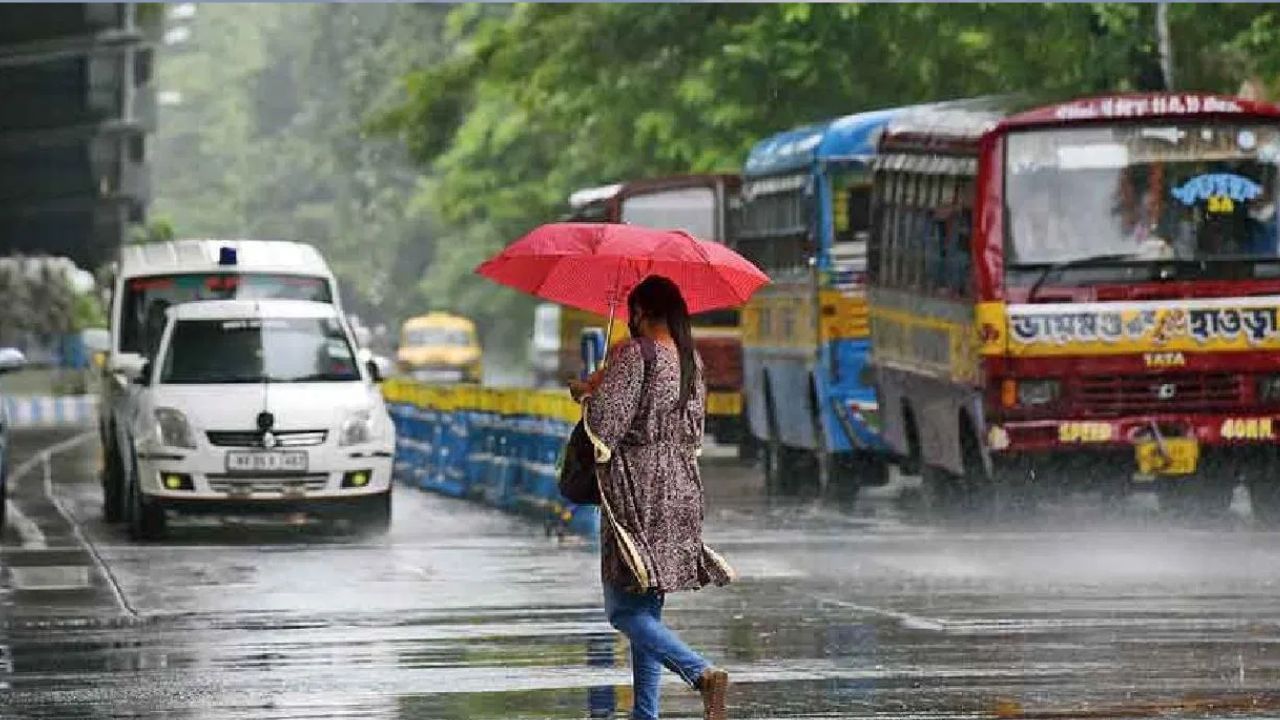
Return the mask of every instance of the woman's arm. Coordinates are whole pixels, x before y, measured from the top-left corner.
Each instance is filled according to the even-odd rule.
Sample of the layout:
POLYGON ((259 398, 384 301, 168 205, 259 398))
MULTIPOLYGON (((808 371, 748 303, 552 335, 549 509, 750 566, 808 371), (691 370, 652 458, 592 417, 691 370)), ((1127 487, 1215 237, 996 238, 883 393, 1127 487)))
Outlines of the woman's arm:
POLYGON ((588 429, 607 450, 602 458, 597 454, 601 462, 607 461, 629 429, 639 406, 644 374, 643 359, 638 343, 632 342, 619 347, 613 354, 603 370, 597 387, 584 402, 584 415, 588 429))

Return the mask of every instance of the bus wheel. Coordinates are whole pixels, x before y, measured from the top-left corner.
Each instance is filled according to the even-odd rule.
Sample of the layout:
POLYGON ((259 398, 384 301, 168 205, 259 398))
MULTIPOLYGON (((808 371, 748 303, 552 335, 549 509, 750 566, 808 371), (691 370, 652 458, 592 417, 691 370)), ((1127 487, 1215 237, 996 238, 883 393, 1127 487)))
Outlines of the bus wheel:
POLYGON ((961 479, 948 471, 931 465, 921 465, 920 472, 922 483, 922 491, 926 507, 930 513, 946 516, 952 515, 962 507, 961 479))
POLYGON ((1008 487, 998 487, 995 479, 989 474, 983 461, 980 444, 970 422, 962 421, 960 435, 963 467, 964 471, 960 481, 961 504, 965 510, 983 516, 993 516, 1005 503, 998 501, 1007 496, 1008 487))
POLYGON ((1156 492, 1162 512, 1183 518, 1217 518, 1227 513, 1233 498, 1235 485, 1234 475, 1229 478, 1197 475, 1185 478, 1166 478, 1157 483, 1156 492))
POLYGON ((740 461, 746 463, 753 462, 759 459, 761 447, 758 439, 754 436, 745 407, 738 421, 737 444, 737 456, 740 461))
POLYGON ((865 452, 839 453, 833 456, 833 479, 840 485, 856 487, 879 487, 887 484, 889 480, 889 463, 882 457, 865 452))
POLYGON ((1249 483, 1250 503, 1254 520, 1258 525, 1269 528, 1280 527, 1280 483, 1273 478, 1260 478, 1249 483))

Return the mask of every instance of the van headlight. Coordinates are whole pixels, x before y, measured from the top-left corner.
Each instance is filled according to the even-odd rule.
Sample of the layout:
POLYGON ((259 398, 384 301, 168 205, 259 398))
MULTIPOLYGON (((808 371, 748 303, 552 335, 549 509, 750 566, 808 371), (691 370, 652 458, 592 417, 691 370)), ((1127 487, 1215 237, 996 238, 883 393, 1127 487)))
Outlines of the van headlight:
POLYGON ((365 444, 381 439, 381 425, 377 414, 370 410, 360 410, 349 415, 340 428, 339 443, 342 446, 365 444))
POLYGON ((156 434, 162 445, 170 447, 194 449, 195 445, 193 434, 189 423, 183 412, 172 408, 157 408, 154 413, 156 425, 156 434))

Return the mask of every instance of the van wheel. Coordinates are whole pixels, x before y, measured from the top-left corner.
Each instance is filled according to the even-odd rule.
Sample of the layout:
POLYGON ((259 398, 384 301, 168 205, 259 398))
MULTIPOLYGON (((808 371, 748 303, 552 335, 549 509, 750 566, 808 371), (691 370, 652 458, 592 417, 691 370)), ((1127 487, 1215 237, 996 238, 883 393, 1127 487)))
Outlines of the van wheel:
POLYGON ((386 534, 390 528, 392 508, 392 491, 388 491, 380 495, 368 498, 362 503, 357 521, 359 530, 367 534, 380 536, 386 534))
POLYGON ((103 496, 102 507, 104 521, 108 523, 118 523, 123 519, 125 512, 122 489, 123 481, 122 460, 114 449, 109 446, 105 454, 101 480, 103 496))
POLYGON ((147 501, 140 489, 135 466, 128 487, 129 500, 128 507, 128 529, 130 538, 136 541, 151 541, 163 539, 167 533, 167 519, 162 505, 153 501, 147 501))

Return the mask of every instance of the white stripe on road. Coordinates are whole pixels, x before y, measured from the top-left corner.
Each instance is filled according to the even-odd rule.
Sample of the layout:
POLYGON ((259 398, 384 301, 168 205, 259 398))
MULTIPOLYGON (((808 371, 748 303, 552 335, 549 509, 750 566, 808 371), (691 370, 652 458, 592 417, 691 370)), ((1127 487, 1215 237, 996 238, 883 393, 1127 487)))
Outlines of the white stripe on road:
MULTIPOLYGON (((23 549, 47 549, 47 540, 45 535, 36 523, 23 513, 17 503, 11 498, 6 500, 8 514, 21 540, 23 549)), ((8 483, 13 486, 40 464, 47 453, 59 453, 82 442, 90 433, 83 433, 55 444, 38 452, 14 469, 8 479, 8 483)))
POLYGON ((37 524, 23 513, 17 504, 11 500, 6 500, 7 518, 19 536, 22 549, 47 549, 46 537, 37 524))
POLYGON ((814 598, 819 602, 891 619, 898 621, 903 628, 936 632, 946 632, 949 622, 943 619, 931 618, 894 610, 859 604, 828 597, 818 596, 814 598))

